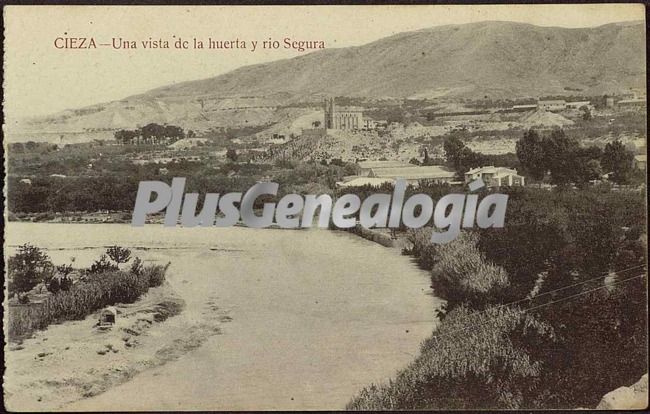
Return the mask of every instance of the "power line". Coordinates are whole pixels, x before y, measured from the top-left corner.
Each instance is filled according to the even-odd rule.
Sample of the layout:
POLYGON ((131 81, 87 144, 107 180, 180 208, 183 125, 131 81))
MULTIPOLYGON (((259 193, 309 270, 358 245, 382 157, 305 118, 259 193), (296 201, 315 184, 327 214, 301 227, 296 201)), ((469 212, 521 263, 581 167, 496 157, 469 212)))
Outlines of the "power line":
MULTIPOLYGON (((573 298, 590 293, 594 291, 606 288, 632 280, 646 276, 645 271, 644 273, 618 281, 613 282, 609 285, 602 286, 576 294, 554 301, 550 301, 546 303, 521 310, 525 313, 529 311, 547 306, 567 300, 573 299, 573 298)), ((485 325, 487 321, 486 322, 473 324, 467 326, 463 328, 440 335, 435 335, 431 338, 437 339, 453 335, 457 333, 465 331, 468 329, 485 325)), ((472 316, 477 316, 484 314, 493 309, 499 309, 505 306, 523 301, 524 300, 531 300, 529 299, 523 299, 518 301, 512 302, 478 312, 472 316)), ((551 293, 566 288, 566 287, 547 292, 545 293, 551 293)))
POLYGON ((573 287, 591 282, 597 280, 604 279, 614 274, 614 275, 634 269, 645 267, 645 264, 639 265, 624 269, 614 272, 609 272, 601 273, 600 276, 589 279, 583 281, 544 292, 529 298, 528 297, 511 302, 499 305, 495 308, 497 308, 518 303, 527 301, 531 301, 543 296, 548 295, 552 293, 560 291, 573 287))
POLYGON ((544 304, 525 309, 523 312, 525 312, 553 304, 561 302, 583 295, 593 292, 597 290, 610 287, 614 285, 620 284, 633 279, 644 277, 646 276, 646 272, 632 277, 615 282, 613 282, 609 285, 602 286, 582 292, 557 300, 548 302, 544 304))
MULTIPOLYGON (((612 275, 614 275, 634 269, 635 269, 647 266, 644 264, 639 265, 623 269, 613 272, 610 271, 601 273, 596 277, 592 278, 576 283, 559 288, 547 291, 539 294, 533 297, 528 297, 496 306, 492 309, 498 309, 502 307, 528 301, 531 301, 543 296, 556 292, 587 283, 592 281, 606 278, 612 275)), ((488 310, 484 310, 477 313, 477 314, 486 312, 488 310)))

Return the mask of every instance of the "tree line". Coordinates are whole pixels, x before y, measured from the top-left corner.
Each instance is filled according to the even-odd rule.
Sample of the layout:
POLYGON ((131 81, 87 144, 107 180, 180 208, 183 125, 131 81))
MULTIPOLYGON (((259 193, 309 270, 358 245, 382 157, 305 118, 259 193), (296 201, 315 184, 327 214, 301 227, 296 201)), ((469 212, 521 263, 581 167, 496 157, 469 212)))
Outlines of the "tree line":
MULTIPOLYGON (((186 137, 184 130, 181 127, 173 125, 162 125, 155 123, 151 123, 133 130, 123 129, 115 131, 114 137, 117 142, 123 144, 142 144, 140 143, 154 144, 164 142, 172 142, 186 137)), ((190 129, 186 135, 190 138, 194 136, 194 132, 190 129)))
POLYGON ((532 129, 525 132, 523 136, 516 144, 516 152, 524 171, 534 179, 541 182, 548 174, 553 184, 566 184, 571 183, 582 184, 601 178, 603 174, 610 174, 609 179, 618 184, 629 184, 633 178, 634 168, 633 164, 634 155, 631 151, 627 150, 619 139, 605 145, 604 149, 594 146, 583 147, 576 139, 569 136, 561 129, 556 129, 547 135, 541 135, 536 131, 532 129))
POLYGON ((498 165, 500 161, 506 161, 508 167, 521 166, 524 173, 539 183, 547 178, 552 184, 563 185, 570 184, 583 185, 595 180, 599 180, 607 173, 609 181, 619 184, 630 184, 635 180, 634 154, 624 146, 620 140, 607 143, 603 149, 597 146, 581 146, 578 140, 568 135, 561 129, 554 129, 549 133, 542 135, 533 129, 526 131, 516 144, 517 163, 508 157, 488 155, 476 152, 467 147, 459 137, 453 136, 446 139, 443 145, 447 157, 447 161, 459 174, 463 174, 470 169, 487 165, 498 165))

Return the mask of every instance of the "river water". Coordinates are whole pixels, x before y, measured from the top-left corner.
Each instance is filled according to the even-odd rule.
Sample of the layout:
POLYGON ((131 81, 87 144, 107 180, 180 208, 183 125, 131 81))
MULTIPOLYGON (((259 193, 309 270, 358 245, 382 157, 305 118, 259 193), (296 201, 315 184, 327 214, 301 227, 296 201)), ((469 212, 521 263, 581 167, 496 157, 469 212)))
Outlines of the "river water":
POLYGON ((8 223, 5 235, 9 254, 20 244, 27 242, 46 249, 55 264, 74 261, 76 267, 87 266, 108 246, 116 244, 130 248, 147 262, 172 262, 167 277, 173 289, 187 301, 186 315, 199 321, 208 303, 213 303, 233 319, 223 323, 222 334, 213 336, 200 347, 169 363, 146 371, 100 395, 65 406, 65 410, 151 410, 342 409, 355 393, 372 382, 385 381, 415 358, 421 341, 430 335, 435 325, 435 309, 441 302, 431 294, 429 275, 396 251, 346 233, 317 229, 300 231, 296 230, 233 228, 165 228, 159 225, 150 225, 140 228, 119 224, 12 223, 8 223))

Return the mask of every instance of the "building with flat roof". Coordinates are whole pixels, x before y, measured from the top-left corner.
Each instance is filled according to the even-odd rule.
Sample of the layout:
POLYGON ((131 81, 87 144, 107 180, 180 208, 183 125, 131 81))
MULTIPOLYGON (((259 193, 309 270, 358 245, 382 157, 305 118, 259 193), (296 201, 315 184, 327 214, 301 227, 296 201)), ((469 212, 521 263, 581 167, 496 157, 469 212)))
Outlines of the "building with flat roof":
POLYGON ((368 177, 383 178, 387 178, 395 180, 400 179, 404 179, 410 184, 416 185, 425 182, 448 183, 454 183, 456 179, 456 172, 443 166, 418 166, 410 165, 404 166, 371 169, 368 177))
POLYGON ((360 169, 360 176, 368 176, 372 170, 375 170, 384 168, 407 167, 412 167, 413 165, 405 162, 399 161, 361 161, 357 163, 360 169))
POLYGON ((541 109, 547 111, 558 111, 563 110, 565 109, 567 104, 565 100, 540 100, 537 105, 538 109, 541 109))
POLYGON ((590 107, 591 105, 590 101, 576 101, 572 102, 567 102, 566 105, 567 108, 579 109, 583 107, 584 106, 590 107))
POLYGON ((488 187, 511 186, 525 186, 525 178, 522 176, 517 174, 516 170, 503 167, 487 166, 472 169, 465 173, 465 182, 468 183, 477 179, 481 178, 488 187))
POLYGON ((387 183, 394 184, 395 180, 388 178, 381 178, 369 177, 355 177, 351 179, 335 183, 339 187, 359 187, 368 185, 375 187, 379 187, 382 185, 387 183))
POLYGON ((616 106, 623 107, 638 107, 645 106, 647 102, 646 99, 626 99, 616 102, 616 106))
POLYGON ((513 105, 511 109, 514 111, 525 111, 538 109, 536 104, 523 104, 521 105, 513 105))

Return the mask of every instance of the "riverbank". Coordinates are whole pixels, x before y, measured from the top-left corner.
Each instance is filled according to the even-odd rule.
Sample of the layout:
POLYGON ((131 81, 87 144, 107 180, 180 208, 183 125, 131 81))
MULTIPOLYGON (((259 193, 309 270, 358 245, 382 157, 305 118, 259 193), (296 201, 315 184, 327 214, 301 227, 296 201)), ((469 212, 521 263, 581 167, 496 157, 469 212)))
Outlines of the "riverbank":
POLYGON ((82 320, 65 322, 34 333, 32 337, 6 347, 5 404, 9 410, 47 411, 60 409, 62 405, 99 394, 116 385, 126 382, 138 373, 177 358, 200 345, 210 336, 219 332, 219 321, 216 313, 200 323, 189 322, 181 313, 186 302, 173 291, 170 285, 166 283, 159 287, 152 288, 139 300, 132 304, 116 305, 117 314, 116 323, 108 329, 101 329, 95 326, 100 313, 96 312, 82 320))
MULTIPOLYGON (((166 277, 175 292, 185 301, 185 311, 148 331, 148 335, 183 340, 185 326, 200 326, 213 316, 221 334, 208 337, 201 345, 176 360, 144 370, 120 385, 108 387, 105 392, 63 405, 64 410, 172 410, 187 407, 199 410, 290 409, 341 409, 360 388, 369 383, 386 380, 416 357, 421 341, 430 335, 437 322, 434 310, 442 304, 431 292, 429 275, 400 253, 345 232, 314 229, 295 231, 268 229, 261 231, 244 227, 216 228, 167 228, 156 225, 136 228, 126 224, 61 224, 9 222, 8 247, 29 241, 46 249, 55 263, 64 262, 74 255, 78 266, 89 266, 106 246, 117 244, 130 249, 146 263, 171 263, 166 277)), ((122 356, 121 352, 109 354, 111 358, 122 356)))
MULTIPOLYGON (((131 211, 98 211, 94 212, 80 211, 68 211, 66 212, 51 212, 29 213, 18 213, 8 212, 8 221, 13 222, 53 223, 71 223, 131 223, 131 211)), ((162 223, 164 215, 152 215, 152 218, 147 222, 156 223, 162 223)))

